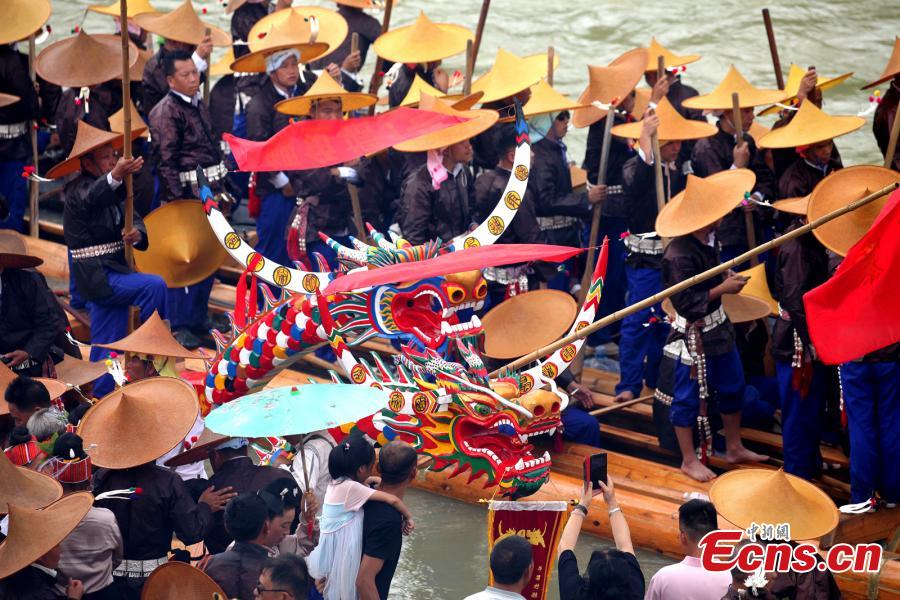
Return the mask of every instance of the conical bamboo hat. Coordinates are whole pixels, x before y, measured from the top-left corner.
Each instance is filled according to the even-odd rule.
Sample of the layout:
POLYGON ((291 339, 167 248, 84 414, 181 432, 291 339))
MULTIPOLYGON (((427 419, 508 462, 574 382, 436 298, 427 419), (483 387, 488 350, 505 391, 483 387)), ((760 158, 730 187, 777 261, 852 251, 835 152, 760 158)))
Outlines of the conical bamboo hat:
POLYGON ((314 37, 309 22, 304 20, 301 26, 288 28, 288 24, 280 25, 274 25, 267 31, 266 35, 257 48, 235 60, 230 66, 230 70, 236 72, 266 72, 266 58, 273 53, 290 49, 296 50, 300 55, 300 63, 306 63, 322 55, 329 48, 326 43, 311 41, 314 37))
POLYGON ((578 99, 579 103, 587 104, 591 106, 574 114, 572 121, 573 125, 579 128, 588 126, 607 116, 608 110, 591 105, 594 102, 616 106, 628 96, 638 83, 643 75, 645 66, 647 62, 648 51, 643 48, 636 48, 623 54, 604 67, 588 65, 589 83, 578 99))
POLYGON ((447 101, 438 99, 424 94, 421 98, 419 109, 437 112, 442 114, 461 117, 467 120, 448 127, 404 142, 395 146, 396 150, 403 152, 419 152, 446 147, 471 138, 487 130, 497 121, 499 116, 496 111, 483 109, 475 110, 457 110, 447 101))
POLYGON ((805 101, 791 120, 786 126, 774 129, 762 137, 759 143, 760 148, 790 148, 814 144, 835 138, 852 132, 862 127, 865 123, 865 118, 856 116, 832 116, 819 109, 812 101, 805 101))
MULTIPOLYGON (((790 66, 788 78, 785 82, 784 92, 788 95, 781 103, 788 104, 794 101, 797 96, 801 82, 806 73, 806 69, 792 63, 790 66)), ((853 75, 853 71, 834 77, 829 77, 817 76, 816 89, 823 91, 830 89, 838 85, 853 75)), ((759 115, 764 116, 776 113, 780 109, 777 105, 762 110, 759 115)))
POLYGON ((700 60, 701 56, 696 54, 680 55, 675 54, 660 44, 653 36, 648 49, 648 61, 644 72, 653 72, 657 71, 658 65, 658 59, 661 55, 664 59, 665 68, 669 68, 686 65, 700 60))
POLYGON ((47 0, 3 0, 3 18, 0 22, 0 44, 8 44, 25 39, 42 27, 47 21, 51 13, 51 3, 47 0))
POLYGON ((348 34, 349 27, 346 20, 339 12, 316 6, 295 6, 289 9, 278 10, 262 18, 253 26, 248 35, 248 45, 251 51, 257 51, 264 40, 267 32, 274 26, 287 27, 287 31, 296 30, 308 25, 309 18, 316 18, 318 26, 317 42, 326 43, 328 47, 318 58, 324 58, 336 50, 341 46, 348 34))
POLYGON ((778 103, 785 99, 787 95, 783 90, 769 90, 757 88, 744 78, 734 65, 731 65, 726 75, 716 88, 708 94, 692 97, 684 100, 683 105, 688 108, 707 110, 725 110, 733 108, 732 94, 736 92, 739 97, 739 104, 741 108, 747 108, 778 103))
POLYGON ((900 72, 900 37, 895 37, 892 53, 881 75, 876 79, 866 84, 862 89, 865 89, 876 86, 897 76, 900 72))
MULTIPOLYGON (((548 74, 548 59, 546 53, 525 57, 520 57, 502 48, 498 48, 497 54, 493 65, 489 71, 473 81, 471 88, 472 92, 483 92, 481 103, 490 103, 511 97, 541 81, 548 74)), ((555 59, 554 66, 558 63, 555 59)))
MULTIPOLYGON (((76 137, 73 147, 66 160, 56 165, 47 172, 46 177, 50 179, 56 179, 73 173, 81 169, 80 157, 110 143, 116 150, 121 150, 124 144, 124 134, 105 131, 88 124, 82 120, 78 120, 76 137)), ((147 130, 133 127, 132 132, 132 138, 136 139, 147 130)))
POLYGON ((201 42, 205 34, 205 30, 209 28, 213 46, 230 46, 233 41, 230 35, 223 30, 199 18, 190 0, 185 0, 178 7, 167 13, 145 13, 136 15, 133 20, 142 28, 165 38, 184 43, 196 45, 201 42))
MULTIPOLYGON (((40 76, 49 82, 65 87, 79 88, 95 85, 115 79, 122 79, 122 49, 120 36, 106 34, 90 35, 81 30, 75 35, 58 41, 44 48, 36 58, 35 69, 40 76)), ((129 40, 129 67, 133 66, 139 59, 138 48, 129 40)))
POLYGON ((465 52, 468 41, 474 39, 473 33, 464 27, 447 23, 435 23, 428 18, 423 10, 412 25, 397 28, 382 34, 375 41, 373 47, 378 56, 394 62, 419 64, 438 61, 465 52))
POLYGON ((120 340, 106 344, 96 344, 97 347, 138 354, 178 358, 203 358, 202 354, 185 348, 175 340, 169 328, 156 311, 136 330, 120 340))
MULTIPOLYGON (((149 0, 127 0, 126 14, 129 19, 139 14, 150 13, 160 13, 157 9, 152 6, 149 0)), ((116 1, 108 5, 93 5, 87 8, 89 11, 113 17, 120 17, 121 13, 120 8, 120 2, 116 1)))
POLYGON ((764 262, 736 274, 749 278, 739 295, 748 296, 761 300, 767 304, 770 314, 777 316, 779 314, 778 303, 773 297, 769 287, 764 262))
POLYGON ((0 481, 4 482, 0 489, 0 514, 8 513, 10 504, 21 507, 34 509, 44 507, 59 499, 63 493, 61 485, 51 477, 30 469, 14 465, 4 453, 0 451, 0 481))
POLYGON ((329 99, 340 99, 342 103, 342 112, 349 112, 370 106, 377 101, 377 97, 371 94, 356 92, 348 92, 330 76, 327 72, 323 70, 308 91, 301 96, 280 101, 275 106, 277 111, 287 115, 300 116, 309 115, 314 102, 329 99))
MULTIPOLYGON (((681 116, 670 103, 667 98, 663 98, 658 104, 655 112, 660 121, 658 136, 660 141, 689 140, 700 139, 717 134, 717 127, 704 121, 690 120, 681 116)), ((642 120, 635 122, 617 125, 612 128, 612 133, 618 136, 631 139, 639 139, 643 125, 642 120)))
POLYGON ((661 237, 675 237, 689 234, 714 223, 739 206, 748 192, 752 190, 756 180, 755 174, 748 169, 731 169, 703 178, 689 173, 685 189, 670 200, 657 215, 656 230, 661 237))

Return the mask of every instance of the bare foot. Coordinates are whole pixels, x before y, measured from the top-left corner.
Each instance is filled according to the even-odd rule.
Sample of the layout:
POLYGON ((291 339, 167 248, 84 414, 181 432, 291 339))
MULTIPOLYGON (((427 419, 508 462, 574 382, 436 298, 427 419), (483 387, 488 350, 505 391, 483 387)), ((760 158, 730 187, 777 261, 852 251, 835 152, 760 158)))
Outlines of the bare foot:
POLYGON ((725 457, 729 463, 739 463, 762 462, 769 460, 769 456, 756 453, 749 450, 742 446, 735 449, 731 449, 727 450, 725 457))
POLYGON ((634 399, 634 395, 633 392, 627 390, 622 392, 621 392, 615 396, 615 402, 617 403, 626 402, 634 399))
POLYGON ((702 482, 710 481, 717 476, 707 467, 697 460, 688 462, 683 460, 680 470, 693 479, 702 482))

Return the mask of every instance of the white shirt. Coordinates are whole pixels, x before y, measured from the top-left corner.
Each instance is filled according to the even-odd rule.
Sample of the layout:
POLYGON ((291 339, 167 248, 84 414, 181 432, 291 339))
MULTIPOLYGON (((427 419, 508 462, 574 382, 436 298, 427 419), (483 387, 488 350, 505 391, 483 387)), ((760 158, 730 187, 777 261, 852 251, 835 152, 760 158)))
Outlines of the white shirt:
MULTIPOLYGON (((320 504, 319 514, 321 514, 323 502, 328 485, 332 481, 328 469, 328 458, 332 449, 337 445, 326 431, 315 432, 315 437, 306 440, 302 449, 306 463, 308 478, 313 492, 320 504)), ((293 461, 291 468, 294 478, 302 492, 306 491, 305 477, 303 471, 303 462, 298 451, 293 461)))
POLYGON ((488 585, 485 590, 469 596, 463 600, 525 600, 524 596, 518 593, 499 589, 488 585))
POLYGON ((687 556, 679 563, 664 567, 657 572, 651 580, 646 592, 645 600, 720 600, 727 592, 732 580, 731 571, 714 572, 705 570, 701 565, 699 558, 687 556))

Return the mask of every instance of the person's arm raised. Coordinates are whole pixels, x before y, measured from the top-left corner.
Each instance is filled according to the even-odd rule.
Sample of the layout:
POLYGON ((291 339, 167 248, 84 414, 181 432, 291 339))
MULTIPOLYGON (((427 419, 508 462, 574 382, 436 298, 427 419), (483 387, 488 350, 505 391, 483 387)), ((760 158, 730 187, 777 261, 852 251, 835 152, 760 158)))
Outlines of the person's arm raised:
POLYGON ((615 492, 611 476, 606 483, 600 482, 602 493, 609 510, 610 525, 616 547, 621 551, 634 555, 634 549, 630 534, 630 530, 624 515, 616 500, 615 492))
POLYGON ((594 495, 596 495, 593 490, 591 482, 585 482, 583 489, 582 497, 579 503, 571 512, 560 538, 557 548, 557 555, 558 559, 566 550, 573 550, 577 542, 583 522, 586 517, 588 508, 594 495))

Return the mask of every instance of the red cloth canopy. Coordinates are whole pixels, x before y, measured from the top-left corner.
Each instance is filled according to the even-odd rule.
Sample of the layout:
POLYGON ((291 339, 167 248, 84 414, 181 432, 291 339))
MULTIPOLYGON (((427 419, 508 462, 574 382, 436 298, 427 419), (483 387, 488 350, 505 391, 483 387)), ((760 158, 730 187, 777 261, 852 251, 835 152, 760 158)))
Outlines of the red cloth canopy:
POLYGON ((497 244, 493 245, 473 247, 442 255, 428 260, 398 264, 376 269, 354 272, 337 278, 329 284, 325 291, 326 295, 356 290, 384 284, 424 279, 436 276, 481 269, 488 267, 535 261, 561 262, 581 252, 581 248, 540 244, 497 244))
POLYGON ((900 190, 894 192, 867 234, 852 247, 832 278, 803 296, 811 340, 821 360, 827 364, 838 364, 860 358, 866 354, 900 341, 900 313, 897 309, 897 299, 900 294, 900 190))
POLYGON ((288 125, 266 141, 252 141, 236 137, 231 134, 223 134, 241 171, 263 171, 302 170, 334 166, 372 153, 381 151, 402 142, 455 125, 468 119, 405 107, 375 116, 336 120, 304 120, 288 125))

